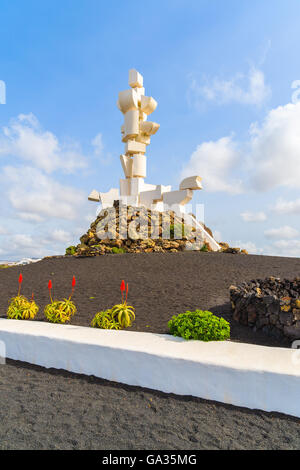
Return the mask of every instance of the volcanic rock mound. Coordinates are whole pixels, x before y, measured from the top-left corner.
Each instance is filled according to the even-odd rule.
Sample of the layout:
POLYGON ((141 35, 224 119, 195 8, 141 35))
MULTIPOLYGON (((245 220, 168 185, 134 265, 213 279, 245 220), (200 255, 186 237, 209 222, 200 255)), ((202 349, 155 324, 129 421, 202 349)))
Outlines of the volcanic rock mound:
POLYGON ((300 278, 290 280, 271 277, 264 280, 253 280, 247 283, 243 283, 238 286, 230 286, 230 296, 234 319, 242 324, 250 326, 256 330, 262 329, 265 332, 277 337, 300 338, 300 278))

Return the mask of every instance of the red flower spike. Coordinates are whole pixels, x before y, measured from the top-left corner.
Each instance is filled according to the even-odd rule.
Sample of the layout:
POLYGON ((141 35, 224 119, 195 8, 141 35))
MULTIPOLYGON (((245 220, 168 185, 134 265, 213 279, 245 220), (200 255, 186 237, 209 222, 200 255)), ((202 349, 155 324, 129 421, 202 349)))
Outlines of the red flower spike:
POLYGON ((125 291, 125 282, 123 279, 121 283, 120 289, 122 292, 125 291))
POLYGON ((127 282, 126 289, 126 297, 125 302, 127 302, 128 290, 128 284, 127 282))
POLYGON ((50 279, 48 283, 49 294, 51 302, 53 302, 51 292, 52 286, 52 282, 50 279))
POLYGON ((72 283, 72 288, 74 288, 76 284, 76 280, 75 276, 73 276, 72 283))
POLYGON ((20 295, 22 282, 23 282, 23 278, 22 274, 19 275, 18 284, 19 282, 18 296, 20 295))

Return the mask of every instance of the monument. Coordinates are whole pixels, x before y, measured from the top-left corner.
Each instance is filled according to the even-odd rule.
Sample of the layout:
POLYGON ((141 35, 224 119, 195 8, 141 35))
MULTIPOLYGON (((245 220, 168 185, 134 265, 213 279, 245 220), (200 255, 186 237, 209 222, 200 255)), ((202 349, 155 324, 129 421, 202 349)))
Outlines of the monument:
POLYGON ((120 157, 125 178, 121 179, 119 188, 113 188, 104 193, 93 190, 87 198, 91 201, 100 202, 103 209, 113 206, 115 200, 126 205, 136 207, 144 206, 148 209, 162 212, 172 210, 179 216, 184 216, 185 222, 191 224, 203 232, 203 239, 208 242, 212 250, 216 251, 220 249, 219 245, 196 219, 192 214, 186 214, 186 204, 192 200, 194 190, 202 190, 201 177, 197 176, 188 177, 181 181, 178 190, 172 190, 171 186, 156 185, 145 182, 147 165, 146 148, 150 144, 151 136, 157 132, 160 125, 154 122, 148 121, 148 116, 154 112, 157 106, 156 100, 152 97, 146 96, 142 75, 133 68, 129 72, 129 89, 120 92, 118 97, 117 106, 124 116, 124 123, 121 128, 122 141, 125 147, 124 152, 120 157))

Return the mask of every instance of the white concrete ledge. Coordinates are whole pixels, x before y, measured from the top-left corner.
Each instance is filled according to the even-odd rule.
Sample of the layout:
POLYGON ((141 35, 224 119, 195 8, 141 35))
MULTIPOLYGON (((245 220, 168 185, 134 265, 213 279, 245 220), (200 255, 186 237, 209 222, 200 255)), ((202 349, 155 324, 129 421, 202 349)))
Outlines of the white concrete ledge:
POLYGON ((181 395, 188 395, 254 409, 280 412, 300 417, 300 361, 296 350, 260 346, 229 342, 213 342, 187 341, 167 335, 122 331, 108 331, 70 325, 57 325, 39 322, 0 319, 0 340, 6 344, 6 357, 50 368, 63 369, 73 372, 96 376, 105 379, 181 395))

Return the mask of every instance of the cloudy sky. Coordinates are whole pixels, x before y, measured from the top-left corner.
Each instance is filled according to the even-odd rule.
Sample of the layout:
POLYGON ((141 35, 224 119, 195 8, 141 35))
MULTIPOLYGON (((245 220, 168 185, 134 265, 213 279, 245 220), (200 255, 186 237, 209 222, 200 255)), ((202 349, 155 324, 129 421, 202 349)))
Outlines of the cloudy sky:
POLYGON ((177 185, 184 176, 198 174, 202 176, 204 189, 196 193, 193 202, 205 205, 205 222, 214 232, 217 239, 246 248, 252 253, 285 256, 300 256, 300 2, 296 0, 155 0, 145 3, 134 0, 108 2, 100 0, 1 0, 0 12, 0 103, 3 103, 3 82, 6 86, 6 104, 0 104, 0 259, 16 259, 63 253, 66 246, 77 243, 80 235, 86 231, 97 210, 97 204, 86 201, 91 189, 105 191, 117 186, 121 171, 119 156, 124 149, 119 135, 123 117, 116 106, 118 92, 127 88, 128 69, 136 68, 143 74, 147 94, 155 97, 159 105, 152 118, 162 125, 148 149, 148 183, 177 185))

